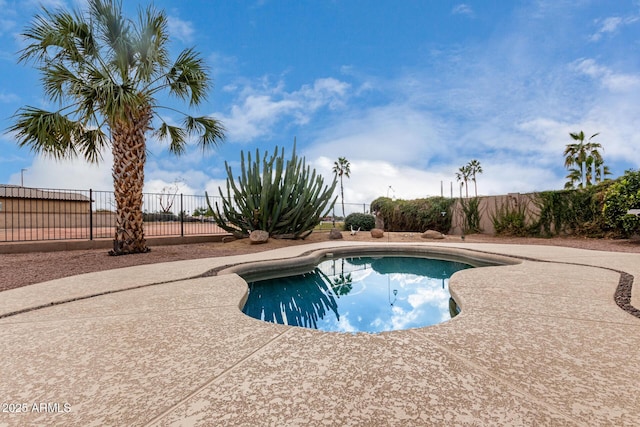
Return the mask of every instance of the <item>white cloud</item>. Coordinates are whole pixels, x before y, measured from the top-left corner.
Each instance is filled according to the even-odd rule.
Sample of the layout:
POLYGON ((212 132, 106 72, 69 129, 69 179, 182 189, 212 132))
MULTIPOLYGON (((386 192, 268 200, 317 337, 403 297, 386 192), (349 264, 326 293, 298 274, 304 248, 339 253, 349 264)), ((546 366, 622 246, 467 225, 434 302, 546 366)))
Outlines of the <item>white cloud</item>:
MULTIPOLYGON (((59 161, 41 156, 36 156, 33 162, 24 173, 24 185, 28 187, 87 190, 89 189, 109 191, 113 188, 111 172, 112 160, 111 152, 106 152, 99 165, 89 164, 81 158, 59 161)), ((20 173, 11 175, 9 182, 15 184, 19 184, 21 180, 20 173)))
POLYGON ((472 16, 474 15, 473 9, 467 4, 462 3, 455 6, 452 10, 452 14, 456 14, 472 16))
POLYGON ((168 29, 170 34, 172 38, 176 38, 184 43, 190 43, 193 39, 193 35, 195 31, 191 22, 182 20, 174 16, 168 16, 168 29))
POLYGON ((640 88, 640 75, 617 73, 605 66, 599 65, 595 60, 587 58, 574 61, 574 66, 577 71, 595 79, 600 81, 603 86, 612 91, 625 92, 634 89, 640 88))
POLYGON ((288 100, 273 100, 271 96, 265 95, 250 95, 243 100, 241 105, 233 105, 229 115, 217 114, 225 125, 229 137, 234 140, 245 142, 270 133, 272 128, 281 118, 297 108, 298 106, 295 102, 288 100))
POLYGON ((247 84, 240 89, 236 86, 229 86, 228 90, 239 91, 238 100, 231 108, 228 114, 220 113, 213 114, 225 124, 229 139, 244 142, 250 141, 259 137, 270 135, 275 125, 280 123, 287 118, 297 124, 306 124, 315 112, 322 108, 336 109, 341 107, 348 95, 350 85, 333 78, 318 79, 311 85, 303 85, 299 90, 291 92, 285 91, 283 81, 274 86, 266 79, 262 79, 258 88, 247 84))
POLYGON ((0 93, 0 102, 3 103, 15 103, 19 101, 20 97, 16 95, 11 93, 7 94, 3 92, 4 93, 0 93))
MULTIPOLYGON (((0 35, 8 34, 12 33, 15 28, 16 28, 17 24, 15 21, 3 18, 1 19, 0 20, 0 35)), ((1 3, 0 7, 2 7, 1 3)))
POLYGON ((208 61, 211 65, 211 69, 214 76, 218 76, 224 74, 235 73, 237 69, 238 65, 238 61, 237 57, 233 56, 226 55, 222 53, 218 52, 214 52, 209 54, 208 61))
POLYGON ((391 104, 384 106, 366 109, 346 117, 342 117, 324 130, 311 147, 304 151, 311 157, 319 157, 331 152, 337 157, 376 159, 399 165, 416 165, 427 166, 433 157, 444 154, 451 147, 444 144, 441 126, 428 112, 408 105, 391 104))
POLYGON ((623 26, 630 25, 640 20, 640 16, 633 15, 622 18, 624 17, 615 16, 596 21, 599 27, 595 33, 591 35, 590 40, 593 41, 597 41, 601 39, 604 35, 611 35, 617 33, 623 26))
POLYGON ((29 9, 33 9, 37 8, 39 11, 43 6, 49 10, 54 10, 67 7, 65 0, 27 0, 25 6, 29 7, 29 9))

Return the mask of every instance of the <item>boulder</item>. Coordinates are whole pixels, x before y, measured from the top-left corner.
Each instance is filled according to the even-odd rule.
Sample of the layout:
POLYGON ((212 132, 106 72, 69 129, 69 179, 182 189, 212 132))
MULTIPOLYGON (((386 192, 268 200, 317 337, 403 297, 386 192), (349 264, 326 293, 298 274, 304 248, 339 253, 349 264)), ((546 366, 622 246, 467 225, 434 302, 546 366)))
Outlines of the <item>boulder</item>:
POLYGON ((252 244, 262 244, 267 242, 269 238, 269 234, 267 231, 261 230, 255 230, 250 233, 249 237, 251 245, 252 244))
POLYGON ((375 228, 371 230, 371 236, 374 238, 382 238, 384 235, 383 229, 375 228))
POLYGON ((343 237, 341 232, 336 228, 332 228, 329 234, 329 239, 332 240, 342 239, 343 237))
POLYGON ((423 233, 421 237, 427 239, 444 239, 445 237, 443 234, 435 230, 428 230, 423 233))

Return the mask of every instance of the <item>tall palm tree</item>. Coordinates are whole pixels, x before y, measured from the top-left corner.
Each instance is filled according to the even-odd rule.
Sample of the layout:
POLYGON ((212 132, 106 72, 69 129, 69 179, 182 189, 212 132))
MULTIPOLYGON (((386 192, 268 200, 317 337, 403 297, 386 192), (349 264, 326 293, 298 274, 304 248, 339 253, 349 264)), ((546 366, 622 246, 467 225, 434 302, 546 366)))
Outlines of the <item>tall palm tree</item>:
POLYGON ((343 219, 345 216, 344 202, 343 183, 343 176, 350 177, 350 162, 344 157, 339 157, 338 161, 334 162, 334 166, 332 170, 336 176, 340 178, 340 185, 341 195, 342 209, 343 219))
POLYGON ((153 129, 160 140, 169 142, 169 151, 178 155, 185 151, 188 137, 195 136, 202 149, 218 145, 224 138, 224 127, 211 117, 196 117, 185 114, 181 127, 168 124, 158 113, 157 95, 161 90, 196 107, 203 102, 211 85, 207 67, 199 54, 192 49, 184 49, 172 63, 168 51, 168 23, 166 14, 151 7, 140 8, 136 22, 123 16, 121 0, 89 0, 86 11, 44 10, 23 33, 28 45, 21 51, 20 62, 32 62, 42 73, 42 80, 46 96, 61 108, 52 112, 26 105, 14 115, 15 123, 8 130, 15 132, 20 146, 29 146, 32 151, 57 158, 72 158, 80 154, 89 162, 98 163, 102 150, 110 145, 113 155, 112 172, 117 215, 113 249, 110 253, 116 255, 149 251, 143 233, 142 196, 147 132, 153 129))
POLYGON ((482 167, 479 161, 475 159, 472 159, 467 165, 471 180, 474 182, 475 197, 477 198, 477 183, 476 176, 477 174, 481 174, 483 171, 482 167))
POLYGON ((468 182, 471 176, 471 169, 468 164, 463 166, 458 169, 458 172, 456 172, 456 179, 461 182, 461 186, 465 186, 466 198, 468 198, 468 182))
POLYGON ((580 186, 584 187, 596 181, 587 178, 587 182, 582 183, 582 175, 590 175, 589 168, 582 170, 588 163, 590 167, 594 163, 598 170, 603 164, 603 159, 599 150, 602 149, 602 145, 591 140, 600 134, 598 133, 592 135, 585 143, 585 135, 583 131, 580 132, 570 133, 570 137, 576 142, 567 145, 564 151, 565 161, 565 166, 570 172, 566 178, 570 180, 565 184, 565 188, 573 188, 576 182, 580 182, 580 186))

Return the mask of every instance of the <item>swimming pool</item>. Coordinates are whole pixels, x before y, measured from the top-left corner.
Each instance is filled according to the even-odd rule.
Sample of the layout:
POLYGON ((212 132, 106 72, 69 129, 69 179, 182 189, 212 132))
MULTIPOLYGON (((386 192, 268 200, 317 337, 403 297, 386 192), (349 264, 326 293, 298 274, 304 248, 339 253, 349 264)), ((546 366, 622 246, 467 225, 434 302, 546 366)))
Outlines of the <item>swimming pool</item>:
POLYGON ((242 311, 253 318, 271 322, 334 332, 365 332, 374 333, 428 326, 446 321, 457 314, 457 306, 451 298, 448 288, 449 279, 454 272, 473 266, 463 262, 403 255, 350 256, 326 259, 304 272, 296 274, 286 274, 261 280, 248 280, 249 293, 242 311))

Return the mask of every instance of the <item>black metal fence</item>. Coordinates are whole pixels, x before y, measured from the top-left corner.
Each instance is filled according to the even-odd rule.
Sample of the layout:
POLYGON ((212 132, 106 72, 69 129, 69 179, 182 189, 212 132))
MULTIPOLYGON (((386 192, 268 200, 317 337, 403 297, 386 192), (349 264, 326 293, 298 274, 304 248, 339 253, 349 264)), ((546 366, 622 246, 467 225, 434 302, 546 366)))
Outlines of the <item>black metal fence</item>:
MULTIPOLYGON (((8 185, 0 185, 0 242, 40 241, 45 240, 90 240, 106 238, 113 238, 116 219, 116 206, 113 191, 48 189, 32 188, 8 185)), ((226 234, 210 217, 205 195, 186 195, 175 192, 143 193, 143 215, 145 236, 150 237, 226 234)), ((354 212, 369 213, 369 204, 344 203, 345 216, 354 212)), ((343 220, 342 204, 339 199, 326 222, 331 224, 334 218, 338 221, 343 220)), ((210 196, 210 201, 213 207, 216 201, 220 202, 220 196, 210 196)))
POLYGON ((343 217, 342 204, 339 198, 336 202, 332 211, 332 215, 337 219, 343 219, 347 216, 352 213, 370 213, 370 205, 365 203, 344 203, 344 215, 343 217))
MULTIPOLYGON (((116 217, 116 207, 113 191, 80 190, 40 189, 2 185, 0 189, 0 242, 79 239, 88 240, 113 237, 116 217)), ((143 193, 143 217, 145 224, 145 233, 146 237, 171 236, 202 235, 226 233, 210 218, 205 196, 170 193, 143 193)), ((210 198, 213 205, 219 197, 215 196, 210 198)))

